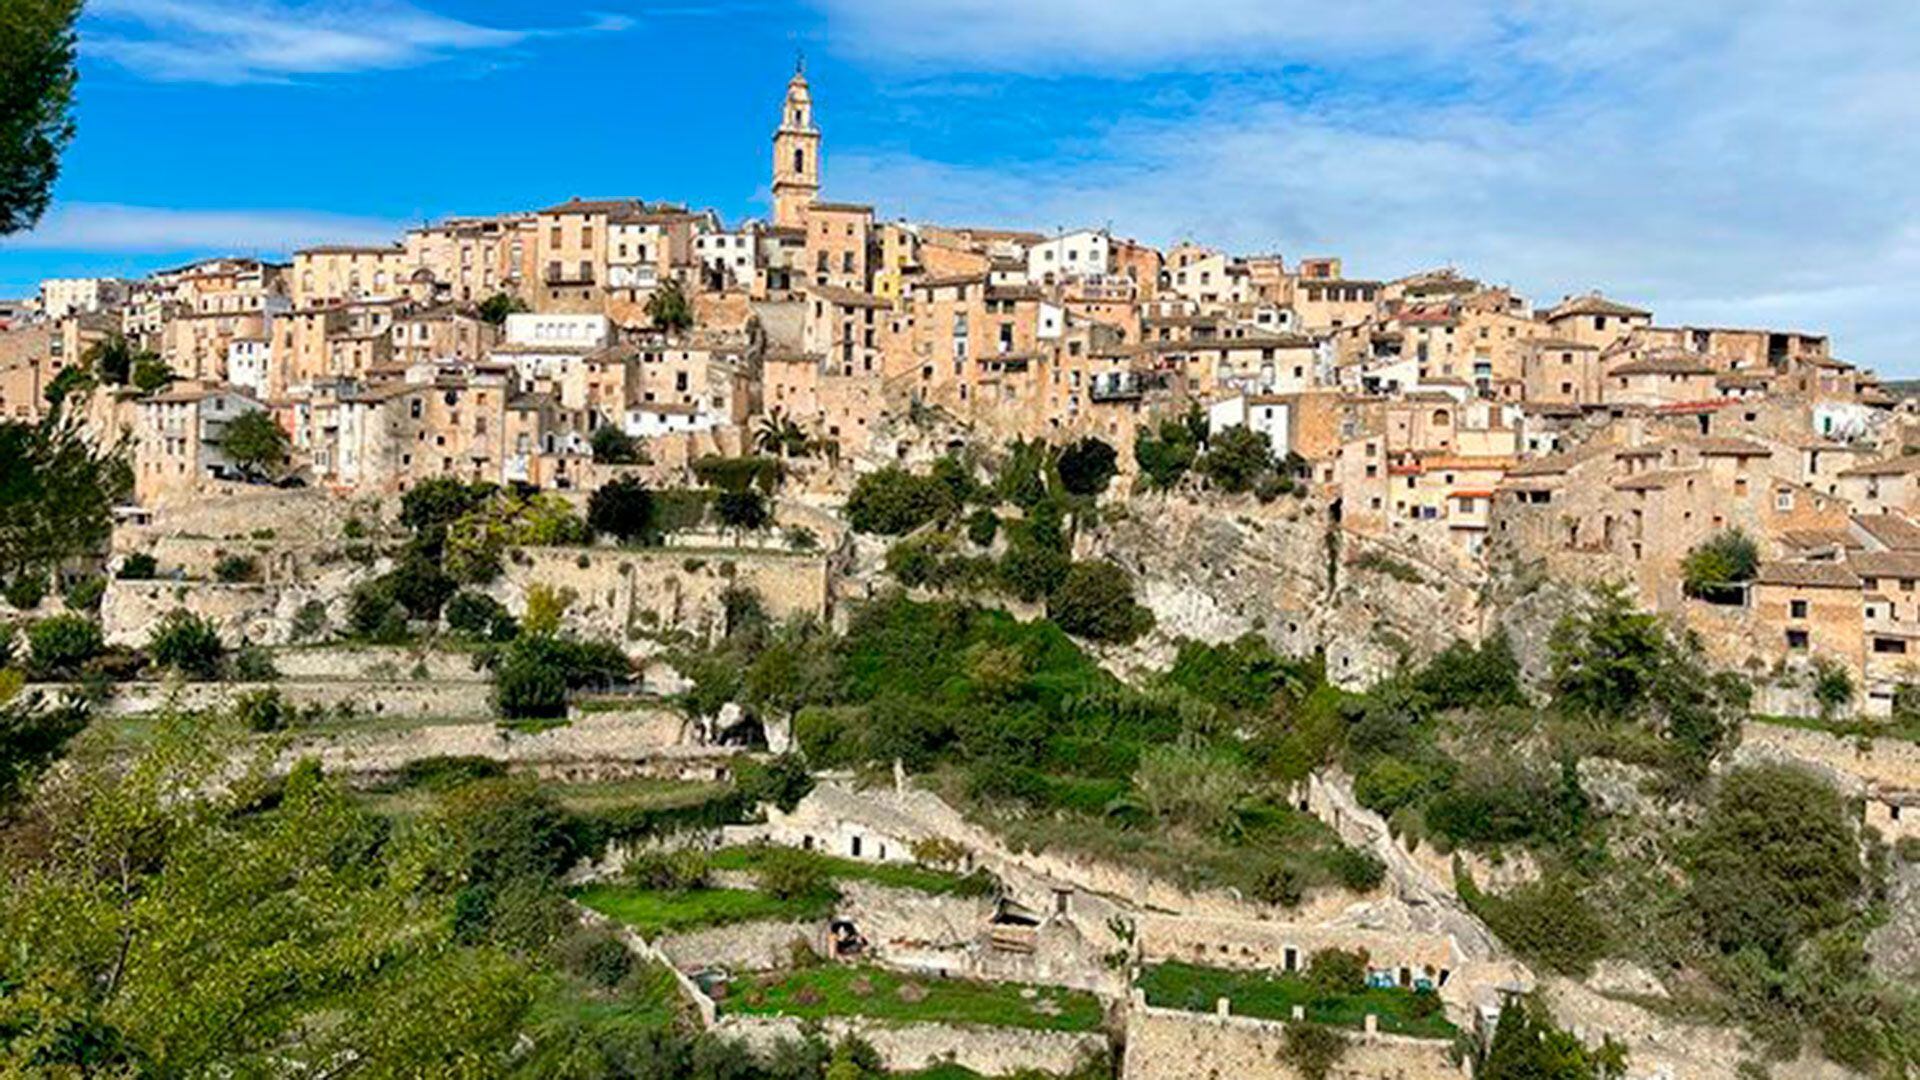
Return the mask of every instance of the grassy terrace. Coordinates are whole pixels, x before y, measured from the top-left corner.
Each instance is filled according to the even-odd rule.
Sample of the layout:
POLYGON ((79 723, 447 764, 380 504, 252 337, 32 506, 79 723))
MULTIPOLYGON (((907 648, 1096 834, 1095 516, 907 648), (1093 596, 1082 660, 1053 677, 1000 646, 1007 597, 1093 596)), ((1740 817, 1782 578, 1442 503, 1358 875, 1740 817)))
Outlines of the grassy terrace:
MULTIPOLYGON (((572 784, 549 782, 541 786, 564 809, 575 813, 591 815, 631 810, 663 809, 695 805, 721 794, 728 788, 724 783, 645 778, 572 784)), ((386 814, 408 816, 423 812, 433 806, 438 796, 432 785, 395 786, 364 791, 360 796, 369 807, 386 814)))
POLYGON ((1104 1015, 1096 998, 1080 991, 952 979, 919 979, 876 968, 824 965, 802 970, 765 976, 733 987, 727 999, 719 1003, 723 1012, 766 1015, 777 1014, 809 1019, 851 1015, 903 1022, 942 1022, 1057 1031, 1090 1031, 1099 1028, 1104 1015))
MULTIPOLYGON (((933 895, 974 895, 985 891, 986 879, 980 876, 958 874, 913 864, 895 863, 870 863, 816 853, 812 858, 825 877, 836 880, 860 880, 887 887, 913 890, 933 895)), ((709 864, 714 870, 757 871, 772 848, 748 845, 721 849, 710 857, 709 864)))
POLYGON ((836 898, 828 891, 785 900, 751 889, 703 888, 674 893, 645 890, 623 885, 590 885, 574 893, 574 898, 587 907, 626 924, 644 936, 745 922, 778 920, 799 921, 823 918, 831 913, 836 898))
POLYGON ((1218 998, 1229 997, 1233 1014, 1264 1019, 1290 1020, 1293 1006, 1304 1006, 1310 1021, 1359 1029, 1368 1013, 1376 1014, 1380 1031, 1419 1037, 1450 1038, 1458 1032, 1439 1009, 1437 1000, 1402 989, 1373 989, 1332 997, 1323 996, 1298 976, 1275 977, 1168 962, 1148 968, 1138 981, 1150 1005, 1211 1013, 1218 998))
POLYGON ((1756 722, 1825 733, 1842 738, 1863 736, 1903 740, 1920 743, 1920 716, 1909 715, 1889 717, 1883 720, 1851 719, 1821 720, 1817 718, 1753 714, 1750 719, 1756 722))

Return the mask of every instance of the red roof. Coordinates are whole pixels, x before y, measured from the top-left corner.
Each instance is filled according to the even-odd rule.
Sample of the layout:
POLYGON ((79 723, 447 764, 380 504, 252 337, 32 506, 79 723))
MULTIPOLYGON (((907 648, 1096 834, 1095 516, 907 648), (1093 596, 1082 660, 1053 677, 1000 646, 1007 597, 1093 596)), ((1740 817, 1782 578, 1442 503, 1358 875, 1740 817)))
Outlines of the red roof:
POLYGON ((1695 414, 1714 411, 1737 403, 1737 399, 1727 398, 1673 403, 1656 406, 1653 411, 1660 414, 1695 414))

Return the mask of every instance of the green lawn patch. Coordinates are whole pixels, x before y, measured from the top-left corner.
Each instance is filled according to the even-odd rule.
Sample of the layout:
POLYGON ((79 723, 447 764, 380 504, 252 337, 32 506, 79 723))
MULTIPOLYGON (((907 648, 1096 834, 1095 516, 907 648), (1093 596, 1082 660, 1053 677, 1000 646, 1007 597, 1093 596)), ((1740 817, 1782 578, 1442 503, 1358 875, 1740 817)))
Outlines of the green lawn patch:
MULTIPOLYGON (((827 877, 839 880, 862 880, 888 887, 914 890, 933 895, 974 895, 987 884, 984 877, 958 874, 913 864, 897 863, 870 863, 817 853, 813 859, 827 877)), ((755 845, 744 845, 722 849, 712 854, 708 863, 714 870, 757 872, 772 848, 755 845)))
POLYGON ((709 888, 673 893, 649 891, 622 885, 591 885, 577 891, 573 897, 585 906, 630 926, 644 936, 752 921, 801 921, 823 918, 832 912, 835 896, 826 892, 783 901, 763 892, 745 889, 709 888))
POLYGON ((1138 983, 1151 1005, 1197 1012, 1212 1012, 1219 997, 1229 997, 1233 1014, 1266 1019, 1291 1020, 1293 1006, 1304 1006, 1308 1020, 1335 1026, 1361 1028, 1368 1013, 1376 1014, 1380 1031, 1429 1038, 1452 1038, 1458 1031, 1446 1018, 1437 998, 1402 989, 1375 989, 1324 998, 1302 978, 1294 975, 1271 976, 1170 962, 1146 968, 1138 983))
POLYGON ((918 978, 877 968, 830 964, 760 978, 735 985, 720 1007, 723 1012, 813 1018, 854 1015, 892 1021, 958 1023, 1057 1031, 1089 1031, 1097 1029, 1104 1018, 1098 1000, 1088 993, 1054 988, 953 979, 918 978))
POLYGON ((650 1029, 670 1026, 685 1018, 688 1008, 671 973, 657 963, 639 962, 634 973, 617 989, 597 987, 576 976, 558 970, 543 971, 536 980, 531 1016, 536 1025, 558 1022, 589 1028, 637 1027, 650 1029))

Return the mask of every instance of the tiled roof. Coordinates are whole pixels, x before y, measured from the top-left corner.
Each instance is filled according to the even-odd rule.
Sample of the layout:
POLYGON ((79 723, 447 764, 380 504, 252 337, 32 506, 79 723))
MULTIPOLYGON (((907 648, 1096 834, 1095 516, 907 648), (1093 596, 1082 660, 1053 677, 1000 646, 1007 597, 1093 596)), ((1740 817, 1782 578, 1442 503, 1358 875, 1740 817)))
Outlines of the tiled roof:
POLYGON ((1853 515, 1852 522, 1855 527, 1886 549, 1896 551, 1920 551, 1920 527, 1905 517, 1893 514, 1853 515))
POLYGON ((1858 589, 1861 585, 1860 579, 1843 564, 1828 562, 1766 562, 1759 567, 1755 580, 1755 584, 1844 589, 1858 589))

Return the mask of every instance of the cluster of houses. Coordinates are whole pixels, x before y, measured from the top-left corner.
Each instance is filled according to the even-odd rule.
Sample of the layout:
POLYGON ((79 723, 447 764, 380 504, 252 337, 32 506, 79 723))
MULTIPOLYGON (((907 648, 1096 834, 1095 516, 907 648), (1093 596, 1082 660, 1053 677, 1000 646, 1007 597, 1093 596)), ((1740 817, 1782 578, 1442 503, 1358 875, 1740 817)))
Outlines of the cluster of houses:
POLYGON ((422 225, 390 245, 309 247, 285 263, 218 257, 141 278, 48 280, 35 300, 0 304, 0 418, 33 420, 48 411, 48 387, 115 337, 158 355, 174 378, 161 390, 100 386, 82 405, 89 424, 131 436, 141 503, 186 497, 234 471, 220 440, 232 417, 264 409, 286 430, 305 482, 345 491, 393 492, 442 475, 578 489, 591 481, 594 434, 611 425, 664 461, 743 449, 770 419, 801 433, 845 474, 896 452, 887 431, 930 410, 992 440, 1101 438, 1130 470, 1135 440, 1198 408, 1215 428, 1241 424, 1263 435, 1331 510, 1338 529, 1472 567, 1507 560, 1581 578, 1610 576, 1630 584, 1648 606, 1685 615, 1736 662, 1786 664, 1822 656, 1845 666, 1884 705, 1920 653, 1920 454, 1907 454, 1915 414, 1870 373, 1834 357, 1824 335, 1779 330, 1658 325, 1651 312, 1592 293, 1537 309, 1527 298, 1445 268, 1386 281, 1347 277, 1340 259, 1236 255, 1185 242, 1164 251, 1099 229, 1051 233, 880 220, 872 207, 820 198, 821 137, 804 73, 790 80, 772 145, 772 220, 727 225, 716 213, 638 199, 571 199, 543 209, 422 225), (1695 545, 1730 528, 1746 532, 1763 554, 1758 575, 1737 591, 1738 629, 1683 590, 1680 562, 1695 545))

